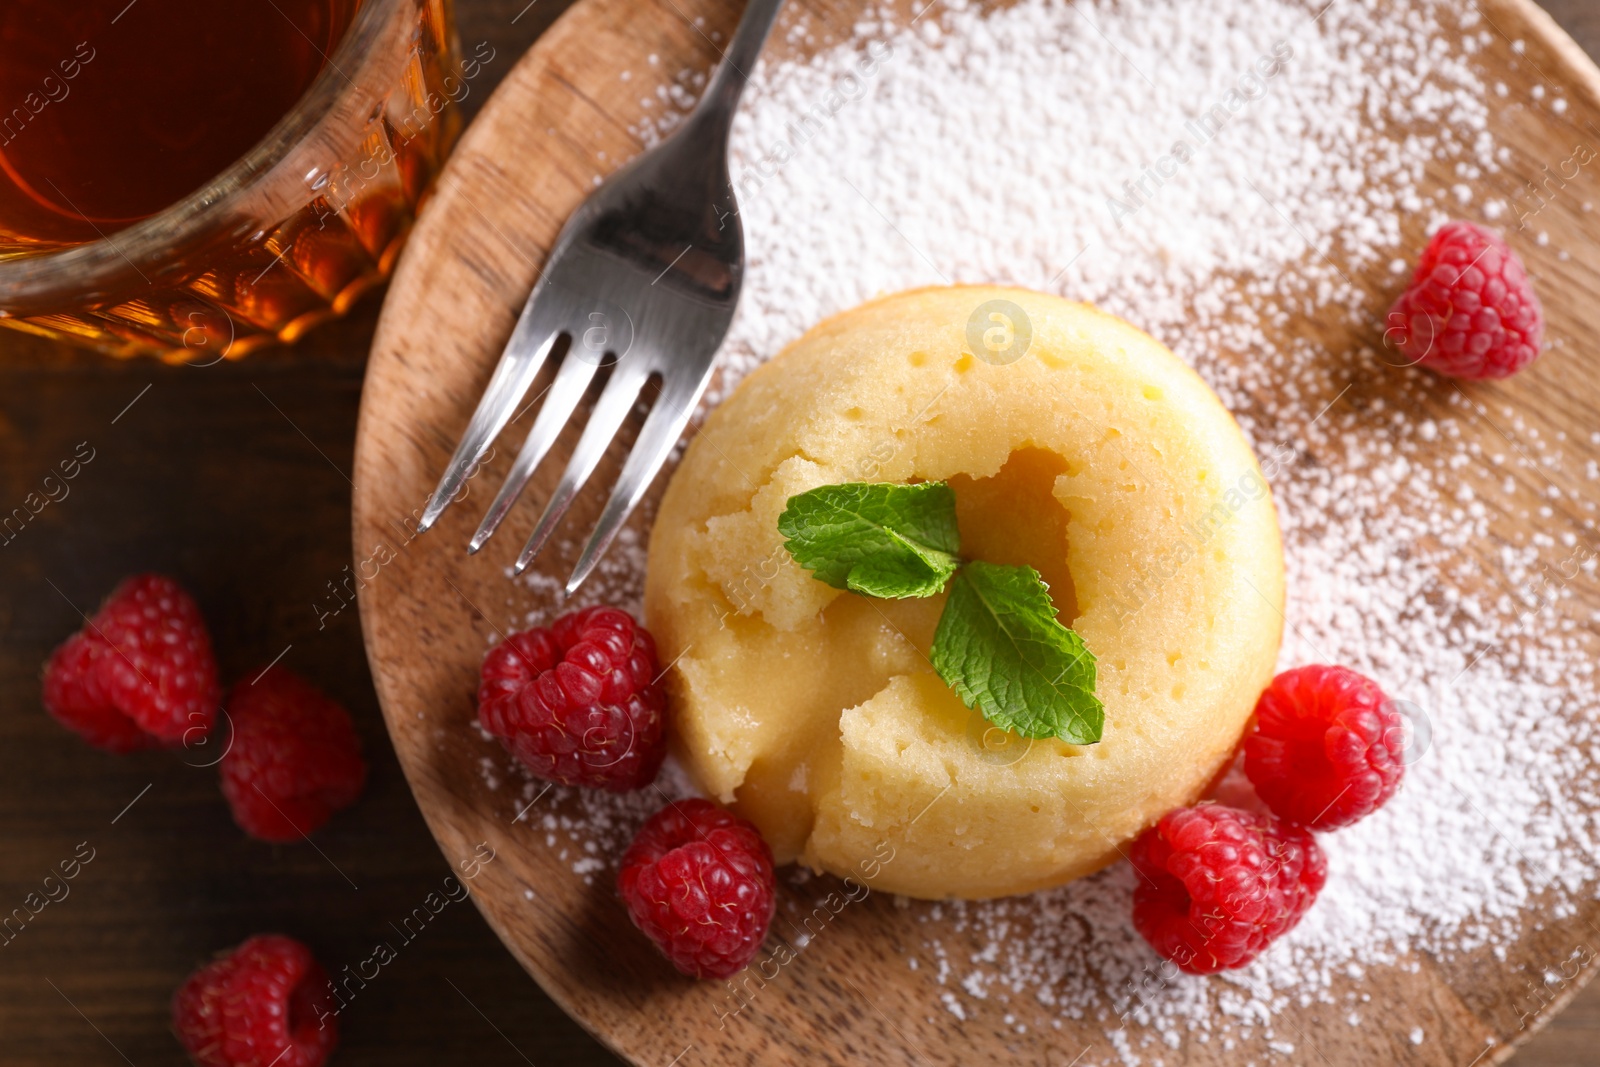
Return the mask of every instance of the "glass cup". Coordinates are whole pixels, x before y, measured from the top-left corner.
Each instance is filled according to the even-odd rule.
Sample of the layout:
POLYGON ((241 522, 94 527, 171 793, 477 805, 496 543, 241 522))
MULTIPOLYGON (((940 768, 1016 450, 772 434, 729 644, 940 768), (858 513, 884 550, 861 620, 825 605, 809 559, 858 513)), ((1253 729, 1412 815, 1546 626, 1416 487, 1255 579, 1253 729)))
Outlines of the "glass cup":
POLYGON ((0 250, 0 324, 44 336, 86 344, 117 356, 154 355, 168 362, 206 364, 242 356, 277 341, 293 341, 313 326, 345 312, 364 293, 384 281, 461 125, 456 103, 492 55, 458 58, 451 0, 363 0, 345 36, 303 97, 253 149, 198 191, 147 219, 88 243, 50 250, 0 250))

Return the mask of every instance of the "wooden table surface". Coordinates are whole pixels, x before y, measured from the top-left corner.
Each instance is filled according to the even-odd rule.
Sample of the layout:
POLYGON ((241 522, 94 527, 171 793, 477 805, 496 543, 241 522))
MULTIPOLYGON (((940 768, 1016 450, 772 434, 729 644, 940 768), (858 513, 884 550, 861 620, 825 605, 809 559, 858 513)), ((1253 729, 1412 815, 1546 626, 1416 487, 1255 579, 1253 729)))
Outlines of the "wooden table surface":
MULTIPOLYGON (((371 298, 350 319, 324 328, 293 349, 211 368, 168 368, 149 362, 120 363, 13 334, 0 333, 0 511, 16 505, 84 441, 95 454, 69 490, 0 550, 0 912, 10 912, 85 841, 95 856, 69 888, 0 949, 0 1065, 177 1065, 186 1062, 167 1025, 170 993, 197 962, 257 931, 297 935, 335 972, 360 961, 450 873, 417 812, 386 739, 367 669, 354 607, 318 618, 350 558, 350 462, 363 365, 378 307, 371 298), (365 798, 318 833, 315 848, 254 843, 233 827, 214 774, 165 752, 116 757, 92 751, 48 719, 39 705, 39 664, 121 576, 147 568, 172 573, 196 594, 210 622, 225 678, 234 678, 276 657, 321 685, 352 709, 373 768, 365 798)), ((551 1003, 503 950, 472 907, 452 903, 365 986, 345 1011, 339 1065, 592 1065, 618 1062, 551 1003)), ((463 45, 488 41, 496 54, 465 103, 468 114, 568 0, 456 0, 463 45)), ((1510 1062, 1519 1067, 1593 1065, 1600 1042, 1600 983, 1584 991, 1510 1062)), ((1591 54, 1600 54, 1600 7, 1591 0, 1546 0, 1546 5, 1591 54)))

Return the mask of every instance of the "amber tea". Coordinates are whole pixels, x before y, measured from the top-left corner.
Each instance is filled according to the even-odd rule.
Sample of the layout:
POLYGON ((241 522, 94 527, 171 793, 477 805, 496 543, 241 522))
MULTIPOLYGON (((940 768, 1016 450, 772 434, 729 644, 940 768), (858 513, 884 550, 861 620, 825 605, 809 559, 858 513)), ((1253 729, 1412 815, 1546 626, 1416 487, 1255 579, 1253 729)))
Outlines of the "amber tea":
POLYGON ((274 340, 292 340, 312 325, 341 312, 386 275, 460 123, 451 106, 486 59, 465 70, 455 64, 449 0, 3 0, 0 4, 0 323, 52 336, 78 339, 121 355, 148 351, 179 362, 232 358, 274 340))
POLYGON ((203 185, 250 149, 303 96, 348 27, 356 0, 280 0, 240 3, 209 0, 5 0, 0 13, 0 240, 22 244, 66 244, 92 240, 154 214, 203 185))

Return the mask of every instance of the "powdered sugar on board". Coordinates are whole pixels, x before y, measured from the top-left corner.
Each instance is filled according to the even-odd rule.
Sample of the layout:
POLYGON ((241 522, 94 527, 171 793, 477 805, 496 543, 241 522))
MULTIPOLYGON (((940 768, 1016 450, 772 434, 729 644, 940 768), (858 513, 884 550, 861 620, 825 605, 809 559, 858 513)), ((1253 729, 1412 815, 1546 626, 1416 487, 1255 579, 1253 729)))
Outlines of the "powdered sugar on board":
MULTIPOLYGON (((1593 621, 1575 591, 1594 580, 1594 502, 1569 486, 1600 478, 1593 441, 1549 440, 1494 405, 1493 390, 1466 392, 1436 377, 1388 365, 1378 346, 1384 309, 1420 246, 1418 229, 1455 215, 1504 222, 1509 208, 1491 192, 1506 153, 1488 134, 1490 107, 1507 87, 1481 84, 1475 55, 1509 47, 1470 5, 1339 0, 1325 7, 1281 0, 1024 0, 995 13, 944 4, 918 17, 863 20, 854 40, 808 62, 763 66, 736 124, 733 170, 750 257, 744 296, 723 356, 723 389, 820 319, 884 292, 940 282, 1006 282, 1093 301, 1157 335, 1209 381, 1252 439, 1272 484, 1285 535, 1290 597, 1282 665, 1337 661, 1371 674, 1405 704, 1417 731, 1405 787, 1384 811, 1353 828, 1322 837, 1332 870, 1327 889, 1302 926, 1248 969, 1202 981, 1172 974, 1130 929, 1126 865, 1045 894, 977 904, 903 903, 930 931, 905 961, 927 986, 929 1010, 969 1019, 986 1013, 1022 1029, 1090 1019, 1104 1024, 1105 1045, 1081 1062, 1160 1062, 1164 1049, 1197 1040, 1290 1056, 1297 1036, 1272 1024, 1285 1006, 1336 1000, 1355 1027, 1372 1009, 1340 982, 1425 952, 1447 961, 1519 935, 1530 909, 1558 918, 1593 893, 1600 848, 1593 621), (1334 351, 1295 328, 1306 321, 1336 325, 1355 340, 1334 351)), ((603 883, 634 828, 662 799, 653 790, 636 797, 572 796, 582 818, 530 812, 583 877, 603 883)), ((623 544, 577 600, 636 607, 642 583, 643 538, 623 544)), ((701 79, 686 72, 647 135, 669 130, 701 79)), ((1416 1043, 1430 1022, 1390 1003, 1387 1025, 1416 1043)), ((517 779, 506 800, 520 809, 544 787, 517 779)), ((1542 93, 1525 106, 1559 115, 1567 102, 1542 93)), ((791 872, 792 898, 807 899, 811 878, 791 872)), ((567 604, 506 619, 528 626, 567 604)))

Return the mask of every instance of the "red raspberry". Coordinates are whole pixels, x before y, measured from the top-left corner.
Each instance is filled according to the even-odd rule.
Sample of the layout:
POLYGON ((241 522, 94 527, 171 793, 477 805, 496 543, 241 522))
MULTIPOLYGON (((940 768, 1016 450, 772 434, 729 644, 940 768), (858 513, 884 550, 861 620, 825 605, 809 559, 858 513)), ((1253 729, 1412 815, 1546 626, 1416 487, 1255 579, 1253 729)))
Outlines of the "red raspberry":
POLYGON ((234 733, 220 764, 222 790, 238 825, 253 836, 271 842, 293 841, 316 830, 335 812, 352 804, 362 792, 367 772, 356 731, 345 709, 300 677, 280 666, 271 666, 253 682, 240 682, 231 693, 227 711, 234 733))
POLYGON ((698 978, 725 978, 740 972, 758 953, 776 909, 772 853, 757 829, 747 821, 703 799, 695 798, 669 804, 645 823, 623 857, 617 882, 631 919, 683 974, 698 978))
POLYGON ((1529 364, 1539 355, 1543 327, 1541 307, 1521 262, 1497 232, 1459 219, 1446 224, 1434 235, 1424 251, 1411 282, 1389 313, 1385 341, 1410 360, 1446 375, 1470 379, 1506 378, 1529 364))
POLYGON ((1133 918, 1135 927, 1160 955, 1171 960, 1185 973, 1206 974, 1247 965, 1274 940, 1295 926, 1314 902, 1326 879, 1326 859, 1308 831, 1261 815, 1213 803, 1203 803, 1197 807, 1175 809, 1135 841, 1129 857, 1141 878, 1134 895, 1133 918))
POLYGON ((1278 816, 1316 830, 1329 830, 1352 824, 1381 807, 1397 790, 1403 775, 1404 733, 1401 715, 1375 682, 1344 667, 1313 665, 1279 673, 1257 702, 1255 726, 1244 742, 1245 770, 1260 797, 1278 816))
POLYGON ((56 649, 44 669, 43 703, 52 716, 98 747, 119 753, 156 745, 174 746, 201 741, 210 731, 221 695, 217 668, 205 622, 195 601, 173 580, 155 573, 124 579, 84 628, 56 649))
POLYGON ((653 781, 665 756, 664 693, 655 681, 659 674, 653 637, 628 614, 615 608, 597 606, 560 616, 551 626, 514 633, 488 653, 482 666, 478 696, 478 721, 536 775, 563 784, 596 787, 620 792, 639 789, 653 781))
POLYGON ((320 1067, 338 1042, 338 1022, 326 972, 303 944, 281 935, 258 935, 247 940, 233 952, 195 971, 175 993, 172 1006, 174 1031, 194 1062, 202 1067, 320 1067))

